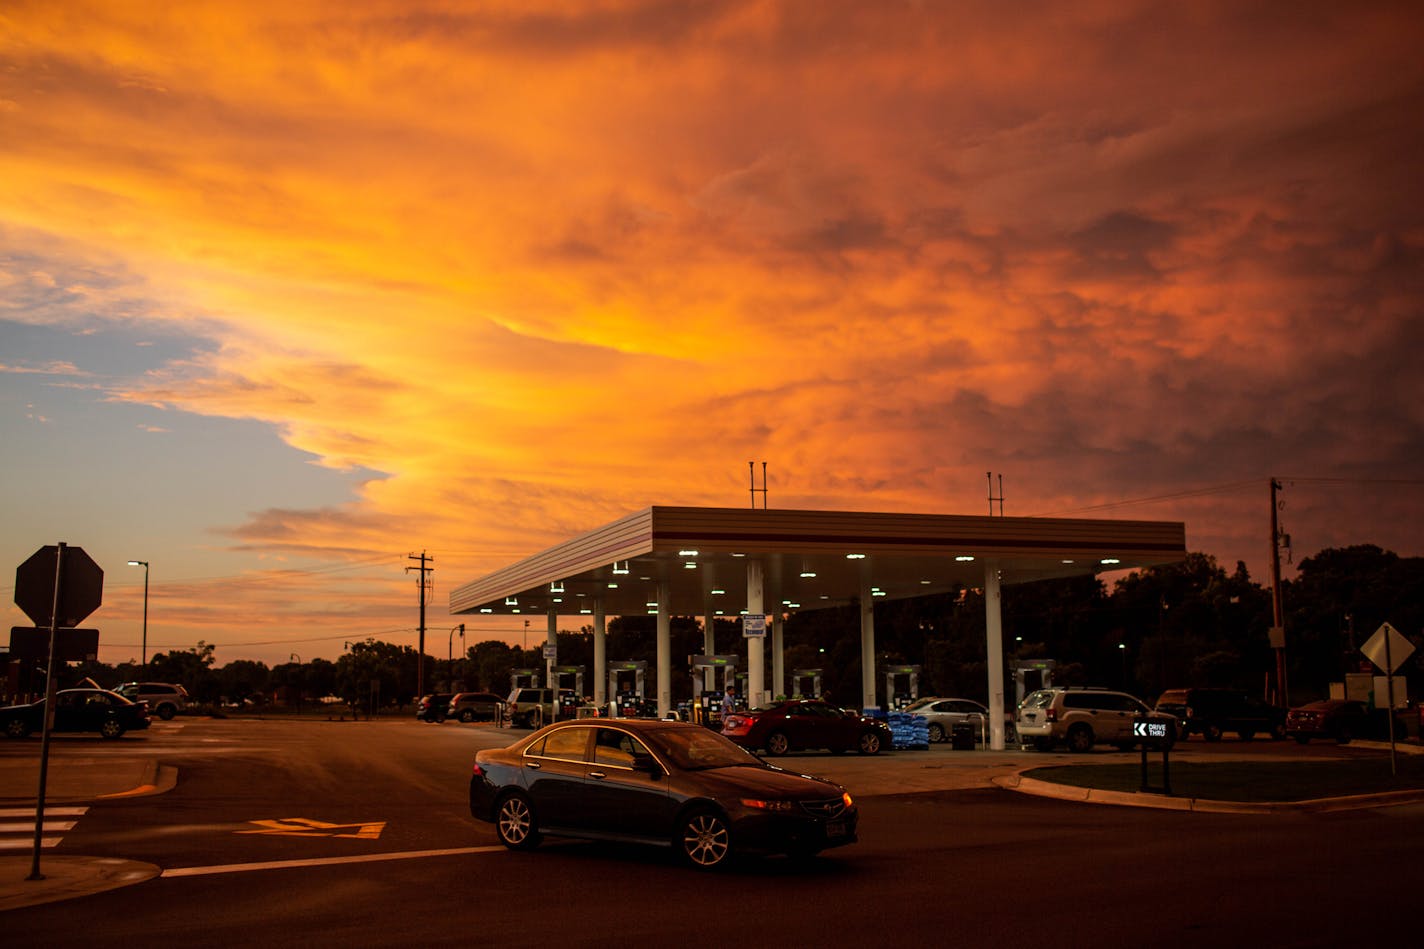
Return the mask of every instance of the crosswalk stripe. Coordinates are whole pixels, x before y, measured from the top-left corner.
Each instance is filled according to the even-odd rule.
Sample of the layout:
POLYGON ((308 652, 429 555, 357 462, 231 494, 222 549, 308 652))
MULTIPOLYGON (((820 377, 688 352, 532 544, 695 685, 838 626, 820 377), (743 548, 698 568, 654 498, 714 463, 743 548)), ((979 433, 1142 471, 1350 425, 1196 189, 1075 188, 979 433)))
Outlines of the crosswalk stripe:
MULTIPOLYGON (((0 852, 10 852, 33 849, 36 811, 34 807, 22 808, 0 808, 0 843, 0 852)), ((63 834, 73 829, 79 819, 90 808, 82 806, 46 807, 41 828, 41 848, 53 848, 60 843, 63 834)))
MULTIPOLYGON (((79 817, 87 812, 89 806, 63 806, 59 807, 45 807, 45 816, 68 816, 79 817)), ((32 820, 36 812, 34 807, 26 808, 0 808, 0 820, 28 817, 32 820)))
MULTIPOLYGON (((0 839, 0 852, 9 851, 33 849, 33 837, 22 840, 17 838, 8 840, 0 839)), ((55 837, 41 837, 41 848, 53 848, 60 842, 61 838, 55 837)))
MULTIPOLYGON (((63 832, 72 829, 78 821, 56 821, 45 820, 42 826, 45 831, 63 832)), ((28 831, 32 833, 34 828, 33 822, 27 824, 23 823, 6 823, 0 824, 0 833, 22 833, 28 831)))

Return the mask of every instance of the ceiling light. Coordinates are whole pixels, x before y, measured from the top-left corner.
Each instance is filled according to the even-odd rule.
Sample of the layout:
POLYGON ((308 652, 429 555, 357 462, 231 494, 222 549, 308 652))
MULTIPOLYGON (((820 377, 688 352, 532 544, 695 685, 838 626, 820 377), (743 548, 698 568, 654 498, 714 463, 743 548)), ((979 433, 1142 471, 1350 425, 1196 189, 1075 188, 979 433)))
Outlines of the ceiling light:
POLYGON ((861 560, 866 558, 866 554, 862 553, 846 553, 846 559, 855 560, 861 560))
POLYGON ((494 609, 486 607, 487 608, 481 608, 479 612, 483 614, 492 614, 494 609))
POLYGON ((699 551, 694 549, 687 550, 680 550, 677 554, 681 557, 695 557, 699 555, 699 551))
POLYGON ((959 555, 955 558, 957 562, 971 562, 975 560, 974 556, 966 555, 959 555))
POLYGON ((608 589, 618 589, 619 585, 615 582, 610 582, 606 585, 608 589))
POLYGON ((697 565, 696 561, 688 561, 683 564, 686 569, 696 569, 697 565))
POLYGON ((714 589, 709 592, 713 595, 725 595, 726 591, 723 589, 714 589))
POLYGON ((1115 565, 1121 563, 1120 558, 1103 558, 1100 562, 1104 565, 1115 565))
POLYGON ((804 571, 799 574, 800 578, 806 579, 807 578, 816 578, 817 574, 812 571, 804 571))
POLYGON ((614 561, 612 568, 612 573, 616 575, 625 575, 629 573, 629 566, 627 561, 623 561, 621 568, 618 561, 614 561))

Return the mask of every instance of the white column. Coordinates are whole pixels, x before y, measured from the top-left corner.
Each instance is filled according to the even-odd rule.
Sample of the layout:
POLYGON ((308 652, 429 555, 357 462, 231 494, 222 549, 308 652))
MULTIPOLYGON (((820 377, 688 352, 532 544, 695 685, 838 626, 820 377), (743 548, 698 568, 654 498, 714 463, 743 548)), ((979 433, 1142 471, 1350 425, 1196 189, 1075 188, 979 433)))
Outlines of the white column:
POLYGON ((1005 709, 1003 640, 1001 606, 1000 571, 997 561, 986 561, 985 566, 986 651, 987 663, 988 704, 990 719, 990 749, 995 750, 1005 750, 1004 713, 1005 709))
POLYGON ((595 600, 593 646, 594 704, 603 709, 608 699, 607 692, 606 629, 606 618, 603 600, 601 596, 595 600))
POLYGON ((862 657, 862 690, 861 709, 870 708, 877 705, 876 694, 877 669, 875 661, 874 598, 870 580, 870 569, 867 561, 861 561, 860 614, 862 657))
POLYGON ((657 629, 656 634, 657 698, 657 713, 659 718, 666 718, 671 710, 671 650, 669 602, 670 598, 670 583, 665 579, 660 579, 658 583, 657 629))
POLYGON ((770 692, 773 699, 778 695, 786 694, 784 660, 784 619, 779 614, 773 618, 772 629, 772 679, 770 687, 770 692))
MULTIPOLYGON (((746 700, 749 707, 765 707, 764 690, 764 637, 746 637, 748 660, 748 683, 746 700)), ((764 601, 764 585, 763 566, 761 562, 753 560, 747 563, 748 578, 747 611, 749 616, 765 616, 764 601)))
MULTIPOLYGON (((715 617, 709 605, 704 615, 704 632, 703 655, 709 657, 715 654, 715 617)), ((716 689, 715 677, 716 673, 715 668, 709 666, 703 670, 703 678, 702 687, 704 691, 712 691, 716 689)), ((695 705, 699 700, 699 696, 693 696, 695 705)))
MULTIPOLYGON (((559 710, 559 684, 553 670, 556 663, 556 658, 547 658, 546 663, 546 680, 551 692, 553 718, 557 718, 559 710)), ((551 607, 548 612, 546 643, 557 648, 557 614, 555 609, 551 607)))

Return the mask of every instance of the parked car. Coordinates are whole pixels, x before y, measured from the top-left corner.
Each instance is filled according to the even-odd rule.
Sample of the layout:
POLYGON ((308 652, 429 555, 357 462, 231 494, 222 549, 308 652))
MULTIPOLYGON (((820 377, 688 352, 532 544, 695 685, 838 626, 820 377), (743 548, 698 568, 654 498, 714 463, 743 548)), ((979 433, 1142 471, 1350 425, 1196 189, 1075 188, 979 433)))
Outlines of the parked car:
POLYGON ((769 754, 779 756, 793 750, 826 748, 837 754, 853 749, 862 754, 873 755, 892 746, 893 738, 890 728, 885 722, 815 700, 791 700, 774 704, 768 708, 738 711, 724 716, 722 734, 735 743, 749 749, 765 748, 769 754))
POLYGON ((178 684, 151 682, 127 682, 112 690, 132 701, 143 701, 147 703, 151 713, 156 714, 165 721, 170 721, 178 714, 189 709, 191 702, 189 695, 184 687, 178 684))
POLYGON ((1137 698, 1126 693, 1098 688, 1054 687, 1033 692, 1020 703, 1017 713, 1017 727, 1020 740, 1031 741, 1040 751, 1050 751, 1058 742, 1065 742, 1070 751, 1086 752, 1098 743, 1110 743, 1122 750, 1131 750, 1140 741, 1134 735, 1134 724, 1139 721, 1165 723, 1172 742, 1179 735, 1182 725, 1176 716, 1151 710, 1137 698))
POLYGON ((502 721, 505 701, 493 693, 483 692, 459 692, 451 697, 447 707, 446 716, 467 723, 477 721, 502 721))
POLYGON ((699 725, 647 719, 581 720, 554 723, 505 748, 482 750, 476 753, 469 788, 471 816, 493 824, 501 843, 514 850, 535 848, 544 835, 617 840, 670 847, 684 863, 699 869, 714 869, 741 853, 785 853, 806 856, 857 841, 858 811, 848 791, 826 780, 791 773, 765 763, 713 731, 699 725))
MULTIPOLYGON (((537 728, 554 720, 553 690, 549 688, 520 687, 513 689, 506 702, 507 720, 515 727, 537 728)), ((559 689, 560 701, 574 697, 574 691, 569 689, 559 689)))
POLYGON ((1258 734, 1265 734, 1276 740, 1285 738, 1286 710, 1257 698, 1243 690, 1223 688, 1189 688, 1164 691, 1155 705, 1157 711, 1173 715, 1185 723, 1179 740, 1184 740, 1192 734, 1200 734, 1208 741, 1219 741, 1225 731, 1234 732, 1243 740, 1249 740, 1258 734))
MULTIPOLYGON (((135 702, 117 693, 101 689, 79 688, 58 691, 55 697, 54 732, 96 732, 106 739, 117 739, 128 731, 147 729, 150 723, 148 706, 143 702, 135 702)), ((21 738, 43 730, 45 703, 43 699, 36 703, 12 706, 0 709, 0 727, 9 738, 21 738)))
MULTIPOLYGON (((928 721, 929 740, 933 743, 948 741, 954 725, 967 723, 972 726, 977 741, 987 732, 989 717, 988 709, 977 701, 960 698, 927 697, 919 699, 907 706, 903 712, 924 716, 928 721)), ((1005 724, 1007 741, 1016 741, 1017 737, 1013 720, 1009 717, 1005 724)))
MULTIPOLYGON (((1389 723, 1386 710, 1370 709, 1361 701, 1332 699, 1310 703, 1290 710, 1286 717, 1286 733, 1303 745, 1315 738, 1324 738, 1344 745, 1356 738, 1387 740, 1389 736, 1389 723)), ((1408 736, 1407 723, 1396 714, 1394 732, 1396 739, 1408 736)))
POLYGON ((440 723, 445 721, 452 693, 430 693, 419 698, 416 704, 415 716, 418 721, 440 723))

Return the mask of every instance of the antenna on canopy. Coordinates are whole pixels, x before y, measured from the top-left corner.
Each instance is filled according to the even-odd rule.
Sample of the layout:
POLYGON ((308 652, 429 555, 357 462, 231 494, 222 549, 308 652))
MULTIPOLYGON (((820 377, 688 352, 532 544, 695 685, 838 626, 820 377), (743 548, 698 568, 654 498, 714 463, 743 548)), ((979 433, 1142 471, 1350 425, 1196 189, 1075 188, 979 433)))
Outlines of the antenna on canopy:
POLYGON ((755 462, 749 461, 749 487, 752 509, 756 509, 756 496, 759 492, 762 496, 763 510, 767 508, 767 462, 762 460, 762 486, 757 489, 755 477, 755 462))
POLYGON ((997 500, 999 507, 999 516, 1004 517, 1003 504, 1004 498, 1003 493, 1002 474, 998 474, 998 496, 996 497, 994 493, 994 474, 991 472, 985 472, 988 479, 988 488, 989 516, 994 516, 994 505, 997 500))

